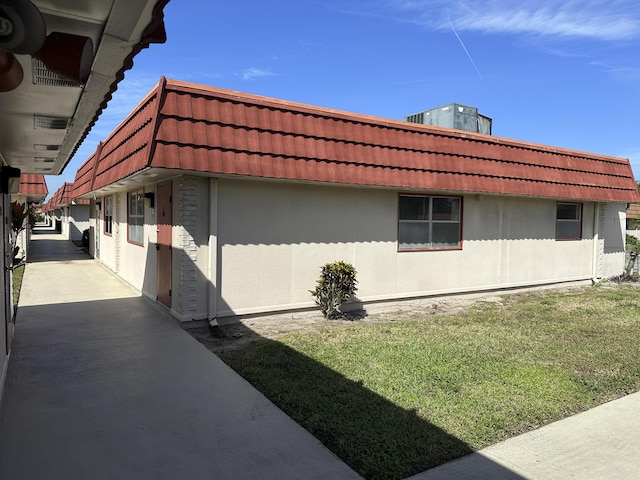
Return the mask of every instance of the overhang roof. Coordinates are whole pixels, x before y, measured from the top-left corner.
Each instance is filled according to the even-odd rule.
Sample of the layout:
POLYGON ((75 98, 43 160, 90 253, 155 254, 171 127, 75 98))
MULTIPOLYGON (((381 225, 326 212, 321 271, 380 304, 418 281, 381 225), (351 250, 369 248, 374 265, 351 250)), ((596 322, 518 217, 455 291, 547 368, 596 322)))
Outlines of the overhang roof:
POLYGON ((223 175, 394 188, 409 191, 467 192, 615 202, 640 201, 630 164, 626 159, 534 144, 501 138, 350 113, 161 78, 158 84, 96 150, 77 171, 75 196, 102 191, 127 179, 148 173, 184 171, 218 176, 223 175))
POLYGON ((70 182, 66 182, 58 189, 47 203, 47 207, 49 210, 71 205, 89 205, 89 199, 77 199, 74 194, 74 184, 70 182))
POLYGON ((630 204, 626 211, 626 215, 628 219, 639 218, 640 218, 640 203, 630 204))
POLYGON ((27 196, 28 197, 42 197, 42 201, 48 194, 48 190, 44 175, 30 174, 21 174, 18 194, 27 196))
MULTIPOLYGON (((90 73, 85 84, 81 85, 51 71, 29 54, 14 54, 24 73, 24 78, 17 88, 0 94, 0 155, 6 164, 19 169, 24 173, 60 174, 92 127, 124 76, 124 71, 132 67, 134 55, 150 44, 164 41, 163 8, 169 0, 32 0, 43 16, 48 34, 58 32, 91 38, 94 47, 90 73)), ((53 56, 67 61, 74 57, 64 46, 53 56)))

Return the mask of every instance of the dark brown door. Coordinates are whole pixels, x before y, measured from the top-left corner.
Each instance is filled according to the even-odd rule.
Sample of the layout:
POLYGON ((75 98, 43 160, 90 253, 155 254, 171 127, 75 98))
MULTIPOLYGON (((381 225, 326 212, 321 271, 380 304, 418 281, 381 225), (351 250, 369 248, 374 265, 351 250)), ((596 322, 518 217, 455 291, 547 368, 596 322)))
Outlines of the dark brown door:
POLYGON ((159 185, 157 191, 157 246, 158 254, 157 258, 158 264, 158 292, 157 301, 171 308, 171 292, 172 228, 172 211, 171 184, 159 185))

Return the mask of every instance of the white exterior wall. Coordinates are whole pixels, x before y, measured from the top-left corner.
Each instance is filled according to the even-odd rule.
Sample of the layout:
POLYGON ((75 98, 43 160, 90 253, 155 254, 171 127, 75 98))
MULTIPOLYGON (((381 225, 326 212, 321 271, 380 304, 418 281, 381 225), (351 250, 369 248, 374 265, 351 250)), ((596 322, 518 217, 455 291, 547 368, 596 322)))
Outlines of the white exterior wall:
MULTIPOLYGON (((463 206, 463 248, 459 250, 397 252, 397 192, 388 190, 231 180, 218 180, 217 225, 219 284, 216 315, 222 316, 314 306, 308 290, 313 289, 322 264, 338 260, 351 262, 358 271, 359 299, 368 301, 589 279, 594 276, 594 203, 583 201, 582 241, 556 241, 555 236, 556 200, 465 194, 463 206)), ((606 242, 611 248, 604 272, 621 271, 622 266, 616 267, 620 251, 615 242, 606 242)), ((621 235, 612 226, 605 234, 621 235)))
MULTIPOLYGON (((143 246, 129 242, 127 231, 127 193, 123 192, 116 195, 117 199, 114 206, 119 216, 119 230, 118 241, 115 245, 118 270, 119 275, 134 287, 154 300, 157 295, 157 277, 155 273, 156 259, 155 245, 157 236, 156 232, 155 209, 151 209, 145 201, 144 216, 144 225, 143 246)), ((144 191, 153 191, 148 188, 144 191)))
POLYGON ((626 210, 626 204, 620 203, 603 204, 601 209, 600 224, 602 251, 603 254, 600 267, 600 277, 607 278, 620 274, 624 269, 625 260, 626 210))
POLYGON ((198 320, 211 318, 216 315, 210 315, 210 303, 208 295, 210 282, 209 263, 209 212, 210 200, 209 177, 182 176, 174 180, 172 184, 173 209, 172 250, 172 314, 182 321, 198 320))
MULTIPOLYGON (((93 219, 95 238, 93 244, 94 256, 110 269, 135 288, 155 300, 157 293, 157 287, 155 253, 156 231, 155 210, 145 204, 144 215, 145 220, 143 245, 131 243, 128 239, 127 218, 127 192, 112 193, 113 206, 112 235, 107 235, 104 230, 104 219, 105 197, 99 198, 100 208, 97 212, 97 218, 93 219)), ((146 191, 153 191, 153 187, 147 187, 146 191)))
POLYGON ((69 234, 69 207, 64 205, 61 209, 61 218, 60 216, 61 227, 60 232, 64 238, 68 240, 70 239, 69 234))
MULTIPOLYGON (((181 321, 187 321, 315 306, 309 290, 314 288, 322 265, 338 260, 351 262, 358 271, 358 298, 363 302, 591 279, 619 274, 624 268, 624 205, 583 202, 582 219, 582 241, 556 241, 556 200, 469 194, 463 196, 463 242, 461 250, 397 252, 397 218, 398 192, 393 190, 330 186, 266 181, 180 176, 172 179, 172 314, 181 321)), ((130 244, 127 239, 127 194, 123 192, 114 194, 113 236, 104 235, 104 213, 101 209, 96 224, 100 260, 148 297, 156 300, 158 284, 156 211, 145 201, 144 245, 130 244)), ((145 186, 145 192, 157 192, 154 184, 145 186)))
POLYGON ((82 233, 84 230, 89 228, 89 205, 71 205, 68 209, 69 214, 68 223, 69 240, 74 241, 78 241, 82 240, 82 233))
POLYGON ((102 263, 114 272, 119 273, 119 267, 116 254, 116 247, 120 233, 123 227, 126 236, 126 205, 123 218, 120 212, 115 207, 116 199, 122 194, 111 195, 114 203, 113 222, 113 230, 111 236, 104 233, 104 221, 105 197, 99 198, 100 206, 96 211, 97 215, 95 232, 96 238, 94 246, 95 251, 94 256, 99 259, 102 263))

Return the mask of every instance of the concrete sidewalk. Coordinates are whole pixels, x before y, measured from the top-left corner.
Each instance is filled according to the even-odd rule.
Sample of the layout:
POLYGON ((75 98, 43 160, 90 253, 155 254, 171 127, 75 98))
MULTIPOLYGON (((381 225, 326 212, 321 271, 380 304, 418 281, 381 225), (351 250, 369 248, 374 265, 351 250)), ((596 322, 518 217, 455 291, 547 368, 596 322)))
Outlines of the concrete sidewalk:
POLYGON ((592 409, 500 443, 414 476, 410 480, 509 480, 526 479, 549 480, 625 480, 640 479, 640 393, 635 393, 592 409))
POLYGON ((4 394, 0 408, 0 479, 210 479, 361 478, 338 458, 154 306, 60 235, 36 233, 33 238, 20 299, 15 335, 4 394))

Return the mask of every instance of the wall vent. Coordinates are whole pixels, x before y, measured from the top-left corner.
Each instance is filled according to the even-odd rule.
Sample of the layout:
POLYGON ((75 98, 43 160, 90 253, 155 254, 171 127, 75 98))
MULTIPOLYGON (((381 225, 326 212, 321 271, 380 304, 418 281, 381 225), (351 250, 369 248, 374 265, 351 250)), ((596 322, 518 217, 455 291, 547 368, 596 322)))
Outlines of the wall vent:
POLYGON ((37 151, 55 151, 59 150, 60 145, 42 144, 34 144, 34 150, 37 151))
POLYGON ((71 119, 66 117, 62 117, 42 115, 37 115, 37 113, 34 117, 34 128, 39 129, 49 129, 64 130, 68 128, 71 119))
POLYGON ((78 83, 68 79, 48 69, 42 61, 32 57, 32 78, 35 85, 70 87, 78 88, 82 86, 78 83))

